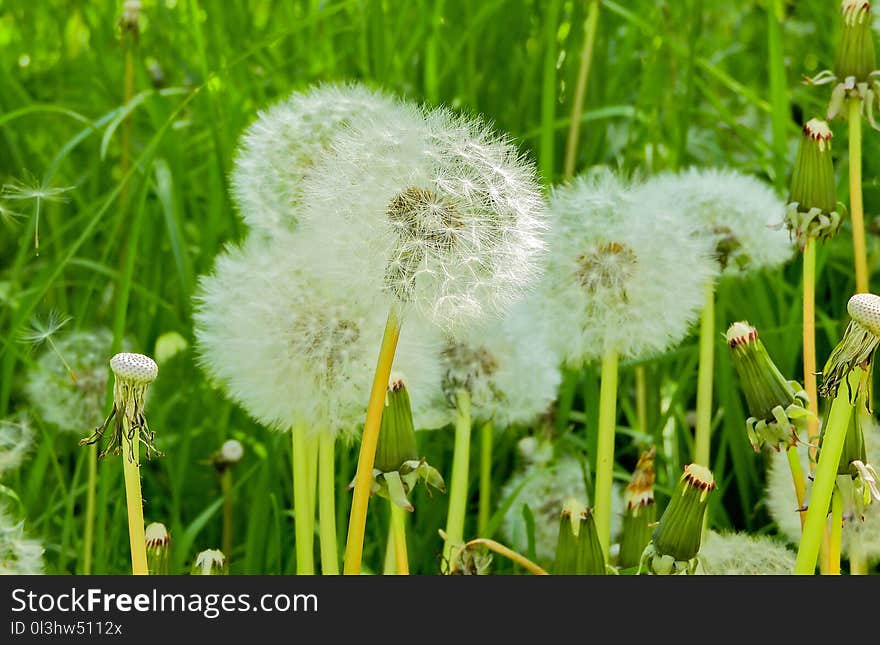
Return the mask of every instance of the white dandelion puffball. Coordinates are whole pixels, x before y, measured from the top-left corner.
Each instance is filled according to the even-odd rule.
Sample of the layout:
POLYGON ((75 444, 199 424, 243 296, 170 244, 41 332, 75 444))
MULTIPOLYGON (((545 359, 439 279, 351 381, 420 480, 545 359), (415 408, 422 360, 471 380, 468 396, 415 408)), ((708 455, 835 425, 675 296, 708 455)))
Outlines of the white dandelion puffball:
MULTIPOLYGON (((385 314, 377 307, 363 301, 357 293, 338 284, 330 285, 304 272, 297 258, 289 253, 290 236, 279 236, 272 240, 252 236, 240 247, 231 247, 218 258, 213 274, 201 279, 195 316, 195 331, 200 364, 251 416, 269 427, 285 431, 300 423, 332 433, 352 433, 363 421, 379 347, 385 324, 385 314)), ((422 394, 439 389, 439 367, 431 357, 432 347, 414 333, 419 329, 403 330, 394 365, 396 372, 405 374, 416 411, 422 394)))
POLYGON ((633 201, 629 186, 608 169, 598 168, 553 191, 548 208, 551 224, 546 273, 539 287, 544 315, 551 319, 556 351, 574 368, 598 358, 613 350, 625 359, 645 358, 664 351, 682 340, 697 317, 704 302, 704 289, 717 270, 708 240, 694 234, 694 225, 672 210, 661 208, 656 203, 633 201))
POLYGON ((8 509, 0 507, 0 575, 41 575, 44 571, 43 555, 44 547, 40 542, 29 537, 24 530, 24 523, 16 520, 9 514, 8 509))
MULTIPOLYGON (((801 533, 800 518, 796 510, 798 506, 787 457, 784 452, 774 453, 767 475, 766 505, 782 536, 795 545, 799 544, 801 533)), ((864 508, 864 522, 854 518, 844 523, 842 531, 842 551, 847 554, 854 548, 861 549, 865 558, 871 562, 880 561, 880 504, 873 503, 864 508)), ((862 427, 865 435, 868 463, 875 465, 880 463, 880 429, 876 424, 863 421, 862 427)), ((798 452, 804 474, 809 472, 809 465, 807 448, 799 444, 798 452)), ((807 500, 809 501, 812 481, 806 476, 807 500)))
POLYGON ((0 420, 0 480, 8 473, 18 469, 21 465, 33 446, 34 442, 34 430, 28 418, 22 415, 11 418, 0 420))
MULTIPOLYGON (((535 553, 540 561, 552 561, 555 555, 561 514, 564 502, 571 496, 588 505, 588 497, 585 486, 583 465, 579 459, 570 455, 564 455, 549 463, 534 463, 515 473, 503 488, 499 499, 504 504, 511 495, 516 495, 504 516, 502 530, 511 548, 524 554, 528 546, 528 534, 523 512, 523 505, 528 507, 534 519, 534 531, 535 553)), ((623 505, 619 487, 615 484, 612 499, 611 535, 619 531, 622 521, 623 505)))
POLYGON ((675 210, 714 240, 716 257, 721 264, 723 275, 736 275, 779 266, 791 259, 795 246, 783 224, 785 205, 770 186, 755 177, 731 169, 691 168, 677 173, 667 172, 651 178, 635 191, 634 199, 642 203, 649 203, 675 210))
POLYGON ((294 230, 300 207, 303 176, 325 153, 332 137, 354 116, 375 113, 393 107, 395 100, 386 95, 358 84, 322 84, 293 94, 258 114, 258 118, 247 128, 240 140, 231 177, 232 192, 240 213, 246 223, 255 230, 271 235, 280 230, 294 230))
POLYGON ((413 312, 447 331, 501 313, 527 291, 536 276, 543 245, 544 219, 543 202, 534 166, 504 137, 496 134, 481 121, 453 115, 443 108, 426 112, 410 104, 398 103, 394 108, 360 116, 332 140, 330 152, 308 172, 303 185, 298 247, 317 273, 356 285, 361 292, 382 294, 386 310, 393 305, 405 313, 413 312))
POLYGON ((94 427, 105 414, 104 404, 109 373, 108 360, 112 343, 112 333, 104 328, 92 331, 77 331, 64 335, 54 343, 59 353, 47 348, 38 359, 35 367, 28 372, 25 387, 25 392, 31 404, 43 421, 61 430, 79 434, 94 427), (76 378, 75 383, 58 354, 68 363, 76 378))
POLYGON ((765 536, 756 536, 743 533, 719 533, 709 531, 702 543, 699 554, 700 566, 697 573, 708 575, 790 575, 794 569, 796 553, 778 540, 765 536))
POLYGON ((503 320, 466 330, 441 345, 439 358, 442 372, 442 388, 433 399, 435 421, 431 427, 438 427, 454 421, 457 390, 469 393, 473 418, 485 421, 492 421, 501 428, 516 424, 528 424, 547 411, 555 400, 561 380, 558 355, 551 349, 548 323, 529 301, 517 303, 503 320))

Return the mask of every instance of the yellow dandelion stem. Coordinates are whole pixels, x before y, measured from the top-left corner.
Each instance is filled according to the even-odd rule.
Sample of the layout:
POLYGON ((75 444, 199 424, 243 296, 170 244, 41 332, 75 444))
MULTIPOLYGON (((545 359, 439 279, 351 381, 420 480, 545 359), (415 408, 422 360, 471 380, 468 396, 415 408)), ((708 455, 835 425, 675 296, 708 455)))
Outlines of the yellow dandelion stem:
POLYGON ((131 555, 133 575, 148 575, 145 538, 145 531, 143 515, 143 506, 139 468, 139 457, 140 443, 138 433, 131 433, 131 424, 127 415, 124 415, 123 422, 122 444, 121 448, 124 474, 131 555))

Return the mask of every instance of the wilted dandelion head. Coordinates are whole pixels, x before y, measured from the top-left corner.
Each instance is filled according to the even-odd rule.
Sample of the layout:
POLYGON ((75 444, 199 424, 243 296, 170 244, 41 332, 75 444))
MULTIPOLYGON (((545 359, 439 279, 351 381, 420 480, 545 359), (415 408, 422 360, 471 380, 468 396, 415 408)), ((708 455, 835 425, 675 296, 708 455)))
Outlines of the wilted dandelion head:
POLYGON ((794 569, 796 553, 777 540, 766 536, 756 536, 743 533, 726 533, 720 534, 709 530, 700 548, 699 559, 702 566, 696 572, 711 575, 790 575, 794 569))
POLYGON ((427 112, 400 102, 393 107, 359 117, 333 139, 331 152, 307 174, 302 193, 302 248, 319 273, 356 284, 365 293, 382 293, 387 305, 414 312, 447 331, 489 315, 501 313, 527 290, 535 275, 543 244, 543 204, 533 164, 520 155, 512 144, 479 120, 457 116, 441 108, 427 112))
POLYGON ((215 549, 207 549, 197 554, 196 558, 191 571, 192 575, 225 575, 227 572, 227 567, 226 558, 222 551, 215 549))
MULTIPOLYGON (((330 284, 304 271, 301 262, 289 252, 290 236, 282 235, 272 240, 252 236, 240 247, 231 247, 218 258, 213 274, 201 279, 195 317, 195 329, 200 363, 237 403, 263 424, 285 432, 300 422, 328 432, 353 432, 363 420, 379 343, 385 323, 385 313, 342 284, 330 284)), ((410 333, 418 329, 407 329, 402 334, 394 369, 406 375, 414 406, 418 407, 419 393, 439 390, 439 368, 429 355, 430 349, 410 333)))
POLYGON ((95 426, 95 420, 102 415, 108 376, 107 357, 111 351, 112 333, 105 329, 70 332, 54 340, 54 347, 47 347, 39 357, 34 367, 28 371, 25 383, 25 392, 31 404, 41 419, 63 431, 78 433, 95 426))
POLYGON ((24 530, 24 523, 15 519, 6 508, 0 506, 0 575, 41 575, 44 571, 43 553, 44 549, 40 542, 27 536, 24 530))
MULTIPOLYGON (((524 553, 528 546, 527 525, 522 508, 526 505, 534 518, 534 537, 536 554, 539 560, 548 561, 553 559, 558 539, 560 512, 566 500, 573 497, 581 501, 587 500, 588 496, 584 481, 584 470, 580 459, 565 454, 552 463, 534 463, 515 473, 504 486, 499 497, 500 503, 504 503, 514 494, 513 502, 505 513, 502 529, 511 548, 524 553)), ((623 504, 619 489, 615 484, 612 502, 611 533, 615 534, 619 531, 623 509, 623 504)))
POLYGON ((11 418, 0 420, 0 480, 8 473, 18 469, 32 448, 34 440, 34 430, 28 418, 22 414, 11 418))
POLYGON ((257 120, 250 125, 241 137, 231 177, 233 194, 244 221, 256 230, 270 234, 280 230, 291 230, 296 227, 301 203, 302 182, 305 174, 326 152, 332 137, 354 117, 376 113, 394 106, 394 100, 382 93, 357 84, 323 84, 293 94, 258 114, 257 120))
POLYGON ((443 378, 442 389, 434 398, 437 427, 452 421, 458 390, 469 393, 473 416, 481 420, 492 421, 500 427, 530 423, 547 410, 555 399, 561 379, 557 354, 551 350, 548 325, 528 303, 518 303, 500 322, 465 330, 454 339, 450 337, 441 347, 440 361, 443 378))
POLYGON ((626 358, 641 358, 664 351, 685 336, 704 302, 704 287, 717 271, 707 241, 694 234, 695 224, 681 216, 680 212, 650 201, 634 201, 626 183, 608 169, 597 169, 554 191, 548 208, 552 225, 546 275, 539 288, 543 299, 541 310, 552 322, 552 336, 559 352, 569 364, 577 366, 615 350, 626 358))
POLYGON ((659 207, 676 211, 714 242, 716 257, 720 263, 724 275, 739 275, 784 264, 793 256, 794 246, 782 224, 785 214, 785 205, 769 186, 755 177, 731 169, 692 168, 678 173, 664 173, 651 178, 635 191, 634 199, 640 204, 653 204, 659 207))

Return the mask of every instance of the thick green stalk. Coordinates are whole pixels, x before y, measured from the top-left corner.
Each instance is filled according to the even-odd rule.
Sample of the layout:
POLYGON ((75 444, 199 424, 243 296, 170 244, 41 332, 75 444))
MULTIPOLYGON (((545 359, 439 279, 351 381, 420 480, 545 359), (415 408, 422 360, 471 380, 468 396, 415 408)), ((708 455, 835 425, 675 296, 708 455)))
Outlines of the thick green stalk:
POLYGON ((837 470, 852 412, 853 404, 850 400, 850 389, 855 392, 862 378, 863 371, 856 366, 840 386, 833 402, 823 440, 820 454, 794 570, 794 574, 809 575, 814 574, 829 506, 836 481, 837 470))
POLYGON ((339 575, 339 568, 336 523, 335 510, 335 438, 331 433, 322 432, 320 438, 318 472, 319 470, 318 492, 319 534, 322 575, 339 575))
POLYGON ((849 137, 849 170, 850 212, 853 234, 853 244, 856 279, 856 293, 869 293, 869 277, 867 263, 866 243, 863 210, 862 187, 862 140, 861 101, 857 99, 849 99, 848 103, 849 137))
POLYGON ((558 18, 561 0, 549 0, 544 19, 544 46, 543 77, 541 99, 541 124, 539 150, 539 169, 546 184, 552 182, 554 175, 555 147, 555 110, 557 99, 557 75, 556 71, 557 57, 557 49, 556 45, 558 25, 558 18))
POLYGON ((392 309, 389 313, 382 340, 365 420, 354 485, 344 561, 344 575, 360 575, 364 536, 373 472, 373 467, 388 383, 400 332, 400 321, 396 311, 392 309))
POLYGON ((798 455, 796 446, 790 446, 786 451, 796 495, 801 523, 801 529, 803 530, 804 523, 806 515, 805 504, 805 481, 802 466, 798 455))
POLYGON ((850 537, 850 542, 848 552, 850 575, 868 575, 869 568, 861 542, 861 537, 855 534, 850 537))
POLYGON ((705 285, 705 300, 700 320, 699 343, 699 359, 697 393, 694 462, 710 468, 710 453, 714 358, 715 301, 713 284, 710 282, 705 285))
POLYGON ((594 514, 597 531, 606 562, 609 560, 611 511, 615 437, 617 413, 616 407, 618 383, 618 353, 612 350, 605 353, 601 365, 601 374, 595 486, 594 505, 594 514))
POLYGON ((456 395, 456 413, 454 447, 448 513, 446 528, 446 536, 443 551, 444 559, 450 563, 454 548, 460 548, 464 543, 464 526, 467 501, 471 430, 471 405, 469 393, 461 389, 456 395))
POLYGON ((484 536, 489 521, 491 508, 492 466, 492 460, 494 425, 491 421, 487 421, 481 428, 481 450, 480 487, 478 517, 478 527, 477 532, 478 536, 484 536))
MULTIPOLYGON (((132 575, 148 575, 148 568, 146 554, 145 531, 143 516, 143 504, 139 468, 139 441, 136 433, 131 432, 128 416, 124 416, 124 429, 122 441, 122 456, 126 497, 132 567, 132 575), (133 446, 133 442, 129 437, 133 434, 138 443, 133 446)), ((119 413, 128 414, 127 410, 119 413)))
POLYGON ((767 22, 769 83, 771 107, 772 143, 774 174, 776 188, 780 191, 784 190, 787 173, 787 151, 786 132, 790 117, 783 48, 783 44, 781 23, 784 17, 783 0, 770 0, 767 4, 767 22))
POLYGON ((308 455, 306 433, 306 426, 301 423, 294 426, 291 432, 292 448, 292 462, 293 494, 295 518, 295 535, 296 569, 298 575, 312 575, 316 572, 314 568, 313 537, 313 522, 309 520, 309 512, 311 508, 308 480, 308 455))
POLYGON ((97 443, 88 446, 87 454, 88 466, 87 492, 83 548, 83 564, 82 571, 83 575, 91 575, 92 571, 94 536, 96 509, 97 463, 97 443))
POLYGON ((803 277, 802 281, 803 305, 802 325, 803 329, 803 361, 804 387, 808 397, 808 408, 812 414, 807 420, 807 439, 811 446, 810 451, 810 472, 814 472, 819 438, 817 380, 816 376, 817 368, 815 338, 815 284, 816 262, 816 239, 811 236, 807 236, 803 253, 803 277))
POLYGON ((393 537, 395 560, 396 575, 409 575, 408 556, 407 551, 405 521, 406 521, 405 510, 395 504, 390 503, 391 509, 391 526, 393 537))
POLYGON ((648 429, 647 372, 644 365, 640 365, 635 368, 636 411, 636 416, 639 431, 647 435, 648 429))
POLYGON ((832 494, 831 507, 831 526, 828 575, 840 575, 842 531, 842 510, 843 506, 839 488, 835 486, 832 494))
POLYGON ((580 123, 584 104, 586 89, 588 85, 598 23, 600 4, 599 0, 591 0, 585 25, 584 40, 574 97, 567 141, 563 172, 566 180, 574 175, 580 132, 580 123))

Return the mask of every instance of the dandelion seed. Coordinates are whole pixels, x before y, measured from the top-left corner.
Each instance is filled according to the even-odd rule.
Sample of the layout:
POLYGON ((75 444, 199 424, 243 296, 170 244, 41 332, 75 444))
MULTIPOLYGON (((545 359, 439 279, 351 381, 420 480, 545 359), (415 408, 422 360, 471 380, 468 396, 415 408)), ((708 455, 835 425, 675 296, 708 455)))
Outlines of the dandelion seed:
POLYGON ((24 181, 15 181, 10 184, 3 185, 0 195, 9 200, 35 200, 34 211, 34 239, 36 251, 39 255, 39 226, 42 202, 66 202, 70 198, 66 195, 76 186, 61 187, 51 186, 44 182, 30 176, 24 181))

